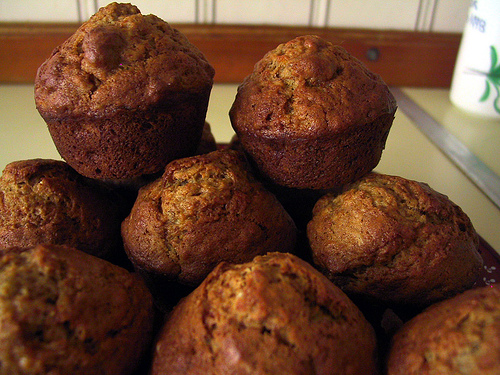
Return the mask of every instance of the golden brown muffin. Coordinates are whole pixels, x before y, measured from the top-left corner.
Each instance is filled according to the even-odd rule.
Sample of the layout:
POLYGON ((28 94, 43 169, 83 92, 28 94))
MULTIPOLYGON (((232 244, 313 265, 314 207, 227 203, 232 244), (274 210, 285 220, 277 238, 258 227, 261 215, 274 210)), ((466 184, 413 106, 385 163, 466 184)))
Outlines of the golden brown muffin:
POLYGON ((127 375, 133 372, 151 342, 153 315, 151 295, 140 278, 113 264, 73 248, 55 245, 38 245, 32 248, 23 249, 15 248, 0 250, 0 348, 0 373, 12 375, 80 374, 127 375))
POLYGON ((394 304, 425 306, 441 299, 448 298, 473 286, 481 270, 483 261, 478 251, 479 239, 468 216, 444 195, 433 190, 426 184, 395 176, 371 173, 354 184, 338 196, 326 195, 319 200, 314 207, 312 220, 308 225, 308 236, 312 251, 313 260, 317 267, 349 295, 359 295, 394 304))
POLYGON ((255 66, 254 70, 240 85, 230 112, 231 123, 243 147, 264 176, 277 184, 294 188, 327 189, 338 187, 355 180, 373 169, 379 162, 396 110, 396 103, 387 86, 379 76, 367 70, 363 64, 340 47, 315 36, 301 36, 279 46, 265 55, 255 66))
POLYGON ((373 330, 359 310, 344 293, 306 262, 293 255, 285 253, 271 253, 265 256, 259 256, 250 262, 238 265, 223 263, 216 267, 197 289, 178 304, 159 333, 152 365, 152 375, 167 374, 315 374, 369 375, 376 373, 376 344, 373 330))
POLYGON ((122 224, 122 236, 126 252, 134 265, 140 270, 164 276, 169 279, 190 285, 197 285, 221 261, 239 263, 251 260, 254 256, 271 251, 293 251, 296 237, 296 228, 293 221, 274 196, 248 173, 242 155, 232 150, 219 150, 206 154, 177 160, 168 164, 162 177, 151 184, 141 189, 132 211, 122 224))
POLYGON ((201 52, 187 40, 184 35, 159 18, 153 15, 142 15, 136 6, 112 3, 101 9, 78 29, 71 37, 53 51, 52 55, 40 66, 35 79, 35 98, 37 109, 48 124, 49 131, 60 154, 75 170, 88 177, 102 179, 127 180, 161 171, 170 160, 194 154, 200 140, 213 81, 214 71, 201 52))
POLYGON ((0 248, 17 247, 29 247, 40 243, 63 244, 75 247, 90 254, 105 258, 115 258, 123 249, 120 232, 120 226, 124 216, 117 197, 110 191, 98 185, 93 181, 80 175, 63 161, 44 159, 32 159, 12 162, 6 166, 0 178, 0 248))
POLYGON ((500 286, 494 285, 469 290, 448 300, 435 304, 405 324, 401 330, 397 332, 393 339, 387 366, 389 375, 457 375, 498 375, 500 371, 500 286))

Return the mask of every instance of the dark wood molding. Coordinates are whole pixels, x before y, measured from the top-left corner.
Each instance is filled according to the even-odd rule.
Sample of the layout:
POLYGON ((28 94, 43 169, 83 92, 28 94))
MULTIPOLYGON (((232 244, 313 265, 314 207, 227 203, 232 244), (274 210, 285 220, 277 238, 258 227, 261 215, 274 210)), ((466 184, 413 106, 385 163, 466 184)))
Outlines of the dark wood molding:
MULTIPOLYGON (((421 87, 449 87, 460 42, 461 35, 454 33, 440 33, 381 30, 320 28, 298 27, 224 25, 175 24, 174 26, 184 33, 205 55, 216 70, 215 81, 219 83, 240 83, 251 71, 255 63, 268 51, 280 44, 300 35, 315 34, 342 46, 365 63, 369 69, 380 74, 389 85, 421 87)), ((79 25, 75 24, 26 24, 0 23, 0 83, 32 83, 38 67, 50 54, 53 49, 69 37, 79 25)))

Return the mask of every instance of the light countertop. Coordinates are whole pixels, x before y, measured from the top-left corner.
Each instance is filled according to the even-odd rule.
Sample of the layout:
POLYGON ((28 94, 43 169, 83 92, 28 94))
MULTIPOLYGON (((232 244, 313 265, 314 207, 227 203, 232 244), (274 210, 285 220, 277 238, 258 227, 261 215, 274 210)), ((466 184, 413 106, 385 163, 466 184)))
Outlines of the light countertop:
MULTIPOLYGON (((478 232, 496 251, 500 251, 500 210, 462 170, 423 133, 400 107, 398 111, 381 160, 376 170, 383 173, 392 174, 428 183, 432 188, 448 196, 468 214, 478 232)), ((35 109, 32 85, 0 85, 0 171, 11 161, 32 158, 60 158, 53 144, 45 124, 35 109)), ((438 89, 416 89, 404 88, 403 92, 460 141, 495 173, 500 176, 499 150, 500 146, 500 122, 476 118, 462 112, 451 105, 448 98, 448 90, 438 89)), ((228 113, 236 93, 237 85, 230 84, 226 85, 219 84, 214 86, 206 119, 210 124, 216 140, 221 143, 229 142, 234 133, 230 125, 228 113)))

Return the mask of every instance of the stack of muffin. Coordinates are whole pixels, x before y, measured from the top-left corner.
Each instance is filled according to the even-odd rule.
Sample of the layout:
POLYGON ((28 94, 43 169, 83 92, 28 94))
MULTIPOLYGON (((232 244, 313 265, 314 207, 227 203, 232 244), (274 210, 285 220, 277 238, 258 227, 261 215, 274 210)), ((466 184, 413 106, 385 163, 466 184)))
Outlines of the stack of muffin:
POLYGON ((154 15, 142 15, 134 5, 113 3, 100 9, 48 58, 38 71, 35 84, 35 102, 64 161, 38 159, 12 162, 0 177, 0 374, 300 374, 499 373, 500 295, 499 288, 473 288, 482 266, 478 237, 467 215, 449 199, 423 183, 373 172, 381 157, 398 106, 384 81, 347 52, 316 36, 300 36, 265 54, 240 86, 229 114, 236 136, 231 144, 218 148, 205 117, 215 72, 200 51, 179 32, 154 15))

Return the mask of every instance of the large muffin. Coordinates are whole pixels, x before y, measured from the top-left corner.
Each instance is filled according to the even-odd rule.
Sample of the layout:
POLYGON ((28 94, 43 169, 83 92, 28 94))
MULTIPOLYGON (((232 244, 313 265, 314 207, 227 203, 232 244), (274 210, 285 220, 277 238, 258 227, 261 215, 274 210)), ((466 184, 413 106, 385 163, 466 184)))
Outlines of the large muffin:
POLYGON ((122 236, 126 252, 137 269, 189 285, 197 285, 221 261, 239 263, 251 260, 254 256, 272 251, 294 251, 296 236, 295 224, 276 198, 259 183, 248 171, 242 154, 232 150, 218 150, 207 154, 176 160, 168 164, 162 177, 141 189, 130 214, 122 223, 122 236))
POLYGON ((6 166, 0 178, 0 248, 16 247, 30 247, 40 243, 65 244, 96 256, 111 259, 118 259, 123 250, 120 232, 120 225, 125 215, 116 195, 93 181, 80 175, 63 161, 47 159, 33 159, 12 162, 6 166))
POLYGON ((0 250, 0 373, 12 375, 22 374, 41 375, 54 374, 91 375, 123 375, 132 374, 151 342, 153 315, 151 295, 141 280, 127 271, 106 261, 72 248, 54 245, 38 245, 27 249, 15 248, 0 250))
POLYGON ((367 375, 376 373, 376 345, 374 332, 359 310, 342 291, 330 282, 309 264, 293 255, 285 253, 271 253, 265 256, 258 256, 251 262, 238 265, 222 263, 209 275, 197 289, 177 305, 159 334, 153 358, 152 375, 169 374, 317 374, 367 375))
POLYGON ((170 160, 194 154, 200 140, 213 81, 214 70, 197 48, 190 43, 184 35, 159 18, 153 15, 142 15, 136 6, 112 3, 101 9, 78 29, 71 37, 53 51, 51 56, 40 66, 35 79, 35 101, 38 110, 47 123, 49 131, 60 154, 72 167, 85 176, 98 179, 127 180, 161 171, 170 160))
POLYGON ((355 183, 337 196, 328 194, 319 199, 313 210, 313 217, 308 226, 308 236, 315 265, 348 294, 371 298, 393 304, 420 306, 425 306, 442 299, 448 298, 473 286, 482 268, 482 259, 478 251, 479 239, 468 216, 446 196, 433 190, 426 184, 396 176, 372 173, 355 183))
POLYGON ((469 290, 448 300, 435 304, 405 324, 401 330, 393 337, 391 349, 389 353, 387 368, 387 375, 424 375, 428 374, 451 375, 461 374, 466 375, 498 375, 500 371, 500 288, 497 284, 469 290))
POLYGON ((240 85, 234 102, 230 110, 231 123, 243 147, 264 177, 279 185, 293 188, 330 189, 353 181, 370 171, 378 164, 396 111, 396 103, 387 86, 378 75, 371 72, 359 61, 342 48, 315 36, 301 36, 279 46, 265 55, 255 66, 253 71, 240 85))

